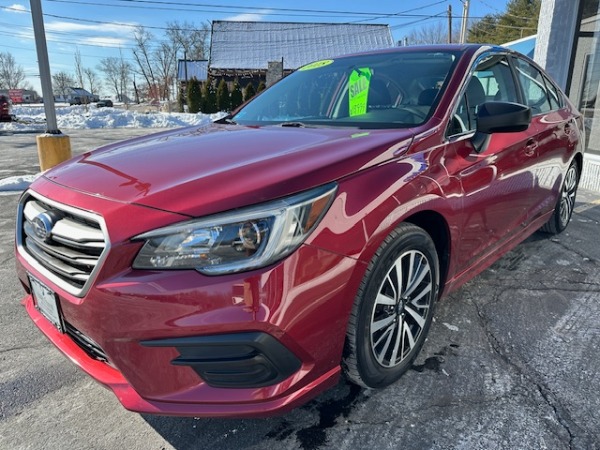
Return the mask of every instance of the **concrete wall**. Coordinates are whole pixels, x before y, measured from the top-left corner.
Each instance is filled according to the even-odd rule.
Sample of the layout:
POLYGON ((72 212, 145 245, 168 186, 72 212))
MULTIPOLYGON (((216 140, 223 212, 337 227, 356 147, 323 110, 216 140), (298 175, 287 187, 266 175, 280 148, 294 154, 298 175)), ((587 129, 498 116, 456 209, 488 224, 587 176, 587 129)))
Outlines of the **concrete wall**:
MULTIPOLYGON (((573 73, 569 73, 569 67, 572 55, 578 16, 579 5, 582 0, 542 0, 534 58, 557 82, 564 91, 571 78, 571 86, 570 99, 578 106, 581 93, 581 85, 585 54, 593 52, 592 48, 583 48, 590 42, 582 42, 576 56, 573 73)), ((600 192, 600 155, 586 154, 580 186, 582 188, 600 192)), ((590 141, 600 142, 600 123, 595 123, 600 117, 598 113, 599 118, 587 119, 587 124, 592 126, 588 130, 590 141)))
POLYGON ((537 63, 544 67, 564 90, 569 76, 568 72, 577 22, 578 11, 580 0, 542 0, 534 58, 537 63))

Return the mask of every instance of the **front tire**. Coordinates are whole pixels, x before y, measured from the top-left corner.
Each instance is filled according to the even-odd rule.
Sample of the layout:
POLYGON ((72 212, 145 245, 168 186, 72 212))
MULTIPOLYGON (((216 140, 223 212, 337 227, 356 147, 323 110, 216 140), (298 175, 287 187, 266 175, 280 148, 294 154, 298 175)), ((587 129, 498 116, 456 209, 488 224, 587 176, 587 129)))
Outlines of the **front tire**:
POLYGON ((564 231, 567 227, 571 219, 574 210, 577 190, 579 181, 579 169, 577 163, 573 161, 566 173, 554 211, 548 222, 541 228, 541 231, 553 234, 558 234, 564 231))
POLYGON ((367 270, 354 303, 348 326, 344 365, 347 376, 353 382, 366 388, 380 388, 395 382, 410 368, 425 341, 432 319, 439 286, 439 263, 435 246, 430 236, 422 228, 404 222, 387 237, 376 253, 367 270))

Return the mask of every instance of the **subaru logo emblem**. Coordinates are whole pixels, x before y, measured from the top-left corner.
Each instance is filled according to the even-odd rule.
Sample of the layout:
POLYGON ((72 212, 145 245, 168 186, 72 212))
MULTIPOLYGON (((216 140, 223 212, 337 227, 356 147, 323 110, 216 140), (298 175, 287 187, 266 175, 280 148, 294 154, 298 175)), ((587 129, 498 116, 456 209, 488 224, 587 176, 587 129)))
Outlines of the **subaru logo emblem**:
POLYGON ((34 218, 32 222, 33 230, 36 236, 41 240, 45 242, 50 242, 52 229, 55 223, 56 219, 50 212, 45 212, 38 215, 34 218))

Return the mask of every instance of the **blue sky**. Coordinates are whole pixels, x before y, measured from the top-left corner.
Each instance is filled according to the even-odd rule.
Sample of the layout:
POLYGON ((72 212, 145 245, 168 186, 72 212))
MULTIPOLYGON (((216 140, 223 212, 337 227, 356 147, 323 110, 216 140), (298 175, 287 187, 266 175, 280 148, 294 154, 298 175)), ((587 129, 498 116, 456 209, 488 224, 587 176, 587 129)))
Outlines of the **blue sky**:
MULTIPOLYGON (((265 0, 98 0, 43 0, 42 4, 52 74, 59 71, 74 72, 74 54, 77 48, 82 56, 83 66, 95 69, 101 59, 110 56, 118 56, 121 51, 124 58, 132 60, 132 29, 137 25, 158 28, 150 30, 158 37, 162 37, 166 23, 172 21, 200 23, 213 20, 336 22, 384 23, 390 25, 395 40, 399 40, 408 35, 416 28, 438 23, 447 23, 448 4, 452 6, 454 17, 462 14, 462 0, 388 0, 370 1, 342 0, 328 1, 304 0, 300 2, 265 0)), ((33 35, 29 1, 17 0, 0 0, 0 51, 11 53, 27 73, 29 81, 40 94, 37 60, 33 35)), ((477 18, 489 13, 505 12, 507 0, 471 0, 470 17, 477 18)), ((458 18, 454 21, 454 27, 459 28, 460 22, 458 18)))

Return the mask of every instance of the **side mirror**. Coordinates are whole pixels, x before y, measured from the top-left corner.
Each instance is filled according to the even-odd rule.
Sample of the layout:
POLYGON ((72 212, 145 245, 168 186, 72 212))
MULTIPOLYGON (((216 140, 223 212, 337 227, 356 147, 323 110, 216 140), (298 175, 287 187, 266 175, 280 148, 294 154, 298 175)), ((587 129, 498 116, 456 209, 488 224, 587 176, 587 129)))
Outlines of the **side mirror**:
POLYGON ((477 124, 476 133, 473 138, 473 145, 478 153, 485 151, 492 133, 505 133, 525 131, 530 126, 532 114, 530 107, 516 103, 508 102, 487 102, 480 105, 476 117, 477 124))

